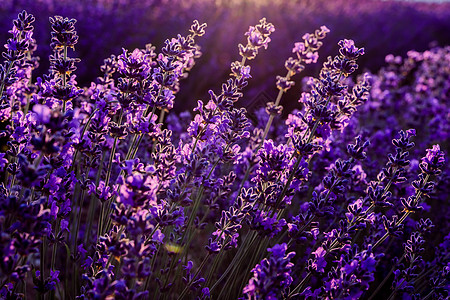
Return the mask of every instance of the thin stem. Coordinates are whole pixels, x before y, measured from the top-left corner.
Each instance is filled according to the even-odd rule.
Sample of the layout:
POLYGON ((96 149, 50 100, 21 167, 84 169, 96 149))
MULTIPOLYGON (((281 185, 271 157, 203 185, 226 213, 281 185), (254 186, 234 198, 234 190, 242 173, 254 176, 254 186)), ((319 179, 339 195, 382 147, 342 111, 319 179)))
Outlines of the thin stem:
MULTIPOLYGON (((58 246, 56 241, 53 245, 52 253, 51 266, 51 270, 55 270, 56 257, 58 246)), ((57 229, 58 231, 58 227, 59 229, 61 219, 59 218, 58 217, 56 224, 55 229, 54 227, 55 232, 55 236, 59 235, 58 234, 57 229)))
POLYGON ((275 213, 278 209, 289 188, 292 181, 298 168, 302 157, 301 156, 297 156, 297 159, 294 165, 286 183, 284 186, 282 191, 280 195, 277 199, 275 206, 271 214, 271 217, 273 217, 275 213))
MULTIPOLYGON (((41 244, 40 267, 40 278, 42 282, 44 282, 45 274, 45 258, 47 251, 47 246, 46 237, 44 236, 43 235, 41 244)), ((44 298, 44 294, 42 293, 40 293, 40 297, 43 299, 44 298)))
POLYGON ((160 115, 158 121, 159 124, 162 124, 164 120, 165 114, 167 110, 166 109, 162 109, 160 113, 160 115))
POLYGON ((22 120, 23 119, 26 117, 26 116, 28 112, 30 104, 30 97, 31 96, 27 95, 27 102, 24 109, 23 114, 22 120))
MULTIPOLYGON (((253 256, 250 263, 247 266, 245 270, 242 274, 244 280, 241 279, 240 282, 236 279, 236 283, 238 283, 239 287, 237 290, 233 289, 235 291, 241 292, 243 289, 245 284, 248 283, 248 277, 251 273, 250 271, 254 266, 255 268, 256 264, 260 262, 264 256, 264 254, 266 251, 270 241, 267 237, 263 239, 265 240, 260 241, 256 255, 253 256)), ((235 296, 238 297, 238 295, 235 296)))
POLYGON ((104 215, 105 214, 104 209, 105 203, 101 202, 100 203, 100 213, 99 220, 97 226, 97 236, 96 243, 98 244, 100 236, 102 236, 102 226, 104 215))
MULTIPOLYGON (((260 145, 257 150, 259 150, 259 149, 266 138, 270 129, 272 123, 276 115, 272 114, 270 114, 268 121, 267 121, 263 136, 260 145)), ((285 91, 281 89, 280 88, 277 97, 275 101, 274 106, 278 106, 285 91)), ((285 79, 290 80, 291 76, 291 72, 289 70, 288 72, 285 79)))
POLYGON ((34 163, 34 167, 37 168, 38 168, 41 162, 44 155, 44 153, 42 150, 39 155, 35 160, 34 163))
POLYGON ((395 287, 395 288, 390 295, 387 300, 395 299, 394 298, 399 288, 399 286, 395 287))
MULTIPOLYGON (((10 61, 8 65, 7 71, 6 72, 5 77, 6 79, 9 75, 9 73, 10 73, 15 61, 10 61)), ((0 99, 2 98, 5 87, 5 84, 6 80, 3 80, 0 87, 0 99)), ((11 114, 13 110, 11 106, 11 114)))
MULTIPOLYGON (((67 47, 68 46, 64 45, 63 56, 63 60, 66 61, 67 61, 67 47)), ((62 75, 63 88, 67 87, 66 86, 66 73, 65 71, 62 75)), ((62 114, 65 114, 66 106, 66 100, 63 100, 62 114)))
POLYGON ((203 261, 192 278, 193 279, 189 282, 188 282, 186 286, 178 298, 178 300, 181 300, 185 296, 191 285, 195 280, 198 275, 201 271, 205 265, 210 255, 209 252, 203 261))
MULTIPOLYGON (((297 160, 294 166, 286 184, 284 186, 282 192, 278 198, 274 209, 271 216, 273 216, 276 211, 279 207, 283 199, 298 168, 301 160, 303 157, 303 155, 299 155, 293 154, 297 156, 297 160)), ((311 129, 310 133, 306 142, 306 144, 310 143, 313 139, 316 131, 321 120, 317 119, 314 124, 313 128, 311 129)), ((323 106, 327 107, 329 104, 331 100, 332 96, 330 95, 327 99, 325 105, 323 106)), ((301 140, 303 140, 306 136, 307 131, 305 131, 305 133, 301 140)), ((339 82, 342 75, 342 73, 341 73, 337 81, 339 82)))
MULTIPOLYGON (((156 251, 153 256, 150 264, 151 268, 151 270, 155 270, 156 257, 157 257, 161 248, 161 244, 159 244, 156 251)), ((148 290, 150 282, 152 275, 149 275, 146 279, 143 291, 144 291, 148 290)))
POLYGON ((216 269, 219 264, 219 260, 221 263, 224 253, 222 250, 222 247, 220 251, 219 249, 219 253, 214 257, 212 267, 210 268, 206 277, 206 285, 204 286, 209 286, 211 282, 213 275, 216 269))
MULTIPOLYGON (((387 232, 374 244, 373 249, 374 249, 383 243, 389 235, 389 232, 387 232)), ((408 210, 409 211, 406 211, 396 223, 395 226, 397 226, 403 223, 403 222, 412 212, 408 210)), ((416 194, 415 199, 416 204, 418 204, 418 202, 422 194, 422 191, 419 190, 416 194)), ((427 174, 424 180, 423 186, 424 185, 425 185, 429 179, 430 175, 428 174, 427 174)))
POLYGON ((76 227, 74 235, 75 235, 74 240, 74 251, 76 251, 78 244, 78 238, 79 230, 81 222, 82 215, 83 201, 84 203, 85 190, 83 189, 81 193, 80 199, 79 202, 79 209, 78 216, 76 224, 76 227))
MULTIPOLYGON (((81 142, 91 122, 93 117, 95 114, 99 109, 97 108, 91 113, 86 123, 83 128, 82 132, 80 136, 80 140, 81 142)), ((69 173, 75 167, 76 159, 79 152, 79 151, 77 148, 74 153, 72 163, 69 169, 69 173)))
POLYGON ((309 272, 297 286, 289 293, 288 298, 289 299, 294 295, 300 291, 304 284, 308 281, 312 274, 309 272))
MULTIPOLYGON (((317 218, 315 214, 314 216, 309 219, 301 228, 298 232, 300 233, 304 233, 302 232, 317 218)), ((288 248, 293 244, 294 240, 292 237, 287 244, 288 248)), ((288 232, 286 231, 284 231, 283 236, 288 232)), ((277 243, 279 243, 278 241, 277 243)))
POLYGON ((114 140, 113 146, 111 150, 108 164, 108 168, 105 181, 105 185, 109 187, 109 183, 111 176, 113 161, 117 145, 118 139, 118 137, 115 137, 114 140))
POLYGON ((256 240, 257 236, 254 231, 250 231, 245 238, 243 243, 227 268, 221 276, 210 289, 211 292, 225 279, 230 272, 234 273, 235 270, 240 266, 242 261, 244 257, 244 255, 242 255, 249 245, 250 245, 256 240))
MULTIPOLYGON (((113 161, 117 145, 118 139, 118 137, 115 137, 114 140, 113 147, 112 147, 110 155, 108 164, 108 168, 105 181, 105 186, 109 186, 109 184, 111 176, 113 161)), ((98 235, 102 235, 103 233, 103 223, 107 220, 103 220, 110 214, 107 214, 107 210, 109 210, 109 205, 112 200, 107 200, 102 206, 101 218, 99 221, 99 230, 98 235)), ((120 126, 122 119, 122 112, 119 117, 119 121, 118 122, 119 126, 120 126)))
POLYGON ((402 262, 405 257, 405 255, 404 254, 396 264, 394 264, 394 265, 389 272, 385 277, 384 279, 378 286, 368 299, 368 300, 372 300, 384 285, 390 277, 399 264, 402 262))
POLYGON ((423 300, 427 300, 429 298, 434 294, 434 290, 433 290, 423 298, 423 300))
MULTIPOLYGON (((84 243, 87 244, 92 228, 92 226, 96 209, 96 202, 97 202, 95 197, 92 193, 90 200, 88 211, 87 227, 85 236, 84 243)), ((99 168, 97 174, 95 182, 95 186, 98 186, 101 176, 103 169, 103 162, 105 158, 106 153, 103 153, 99 168)), ((99 235, 98 231, 97 233, 97 237, 99 235)))
MULTIPOLYGON (((125 160, 133 159, 136 155, 140 145, 145 135, 141 133, 137 135, 134 135, 132 140, 132 144, 128 149, 128 151, 125 160), (138 135, 140 139, 136 141, 137 137, 138 135)), ((106 232, 110 229, 111 225, 111 220, 112 219, 108 218, 104 227, 106 232)), ((105 213, 108 217, 109 216, 112 210, 112 209, 109 204, 105 213)), ((151 120, 154 114, 156 107, 153 107, 151 114, 149 119, 151 120)), ((118 178, 123 175, 125 172, 122 168, 119 173, 118 178)), ((107 202, 110 203, 112 202, 112 199, 107 202)), ((119 187, 117 187, 117 192, 119 191, 119 187)), ((147 110, 150 109, 148 105, 147 110)))
MULTIPOLYGON (((187 233, 188 238, 187 242, 185 246, 186 252, 189 247, 189 245, 193 237, 192 235, 192 231, 190 228, 194 220, 197 213, 197 211, 200 206, 202 196, 205 188, 203 183, 198 191, 196 199, 194 201, 194 205, 191 212, 185 232, 183 234, 182 239, 183 241, 187 233)), ((208 181, 221 159, 218 159, 213 165, 205 180, 206 181, 208 181)), ((224 150, 225 154, 231 144, 227 144, 227 145, 224 150)))

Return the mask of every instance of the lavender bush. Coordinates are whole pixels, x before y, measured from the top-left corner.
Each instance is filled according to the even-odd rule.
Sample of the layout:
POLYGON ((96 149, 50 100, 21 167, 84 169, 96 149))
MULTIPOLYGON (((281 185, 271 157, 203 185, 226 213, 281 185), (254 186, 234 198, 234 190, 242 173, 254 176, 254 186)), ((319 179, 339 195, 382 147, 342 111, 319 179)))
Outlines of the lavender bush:
MULTIPOLYGON (((9 39, 7 31, 11 21, 24 9, 36 16, 34 37, 40 42, 35 54, 43 59, 51 54, 48 18, 57 15, 66 16, 77 19, 77 32, 81 37, 74 52, 74 56, 83 58, 83 63, 77 65, 77 81, 83 86, 88 86, 98 75, 98 69, 108 55, 120 53, 122 48, 130 49, 141 48, 150 41, 156 45, 162 45, 167 37, 172 37, 185 30, 192 20, 199 19, 209 24, 205 37, 198 42, 206 50, 198 65, 190 72, 191 79, 183 82, 173 109, 179 113, 186 109, 186 102, 191 109, 198 99, 203 99, 208 90, 219 82, 226 82, 229 72, 229 63, 238 56, 236 45, 241 42, 241 36, 250 24, 256 23, 263 15, 280 29, 273 34, 270 48, 260 54, 258 59, 252 62, 252 80, 246 89, 246 95, 237 105, 247 107, 252 114, 255 106, 264 106, 265 101, 275 101, 276 95, 272 79, 284 72, 283 65, 291 50, 288 46, 298 41, 300 32, 311 32, 325 23, 331 31, 321 51, 319 62, 305 69, 304 74, 315 76, 319 71, 324 58, 336 55, 335 45, 344 37, 364 46, 366 54, 360 58, 361 70, 367 69, 376 73, 383 65, 385 56, 389 54, 405 56, 408 50, 425 51, 433 41, 438 46, 449 45, 450 17, 450 3, 420 3, 416 1, 354 0, 244 0, 77 0, 1 0, 0 5, 0 26, 5 29, 0 32, 0 41, 9 39)), ((297 83, 284 98, 285 112, 294 109, 302 86, 297 83)), ((32 74, 42 77, 49 69, 49 60, 41 59, 39 68, 32 74)))
POLYGON ((450 61, 449 48, 436 47, 423 53, 409 52, 407 58, 387 56, 388 66, 375 73, 356 74, 365 50, 350 39, 340 40, 315 77, 304 77, 298 107, 284 118, 282 101, 300 79, 299 74, 317 62, 330 30, 324 26, 302 36, 291 48, 291 56, 285 59, 285 71, 272 80, 279 94, 251 116, 236 104, 245 98, 244 91, 252 77, 252 63, 270 46, 275 26, 264 18, 245 32, 245 42, 238 45, 227 80, 210 91, 207 101, 199 100, 192 114, 171 112, 179 90, 202 53, 198 44, 207 30, 206 25, 194 20, 187 34, 173 36, 157 47, 150 44, 105 58, 99 77, 87 87, 80 87, 75 74, 81 61, 74 52, 83 36, 77 36, 76 20, 58 16, 50 18, 51 38, 48 74, 37 77, 32 74, 39 64, 33 32, 34 17, 23 10, 13 22, 0 70, 0 118, 5 128, 0 135, 7 141, 0 158, 2 181, 0 188, 0 296, 5 299, 414 299, 444 299, 448 298, 449 258, 448 186, 449 171, 446 164, 449 130, 449 113, 450 61))

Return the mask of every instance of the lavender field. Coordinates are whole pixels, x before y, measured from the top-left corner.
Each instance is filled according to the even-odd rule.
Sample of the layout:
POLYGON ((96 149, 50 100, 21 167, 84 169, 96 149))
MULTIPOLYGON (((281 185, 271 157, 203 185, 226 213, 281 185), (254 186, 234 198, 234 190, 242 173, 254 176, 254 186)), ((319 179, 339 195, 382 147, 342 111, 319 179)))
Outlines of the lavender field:
POLYGON ((0 73, 0 299, 421 299, 448 299, 450 271, 450 170, 448 166, 450 123, 450 4, 394 1, 313 0, 0 0, 0 38, 3 44, 0 73))

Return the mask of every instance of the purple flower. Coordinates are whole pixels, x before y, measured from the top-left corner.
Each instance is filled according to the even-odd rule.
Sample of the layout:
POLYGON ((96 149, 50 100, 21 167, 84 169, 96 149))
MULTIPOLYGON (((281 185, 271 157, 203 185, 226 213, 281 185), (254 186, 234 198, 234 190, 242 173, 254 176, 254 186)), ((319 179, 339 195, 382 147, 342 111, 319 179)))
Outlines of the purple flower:
POLYGON ((70 232, 69 231, 68 227, 69 223, 67 220, 61 220, 61 224, 60 226, 61 226, 60 228, 61 232, 64 231, 70 232))
POLYGON ((354 60, 358 58, 359 56, 364 54, 364 48, 357 48, 355 45, 353 40, 348 40, 346 39, 339 42, 339 46, 341 47, 339 51, 341 55, 350 60, 354 60))
POLYGON ((326 251, 323 247, 318 247, 316 251, 312 252, 313 255, 314 253, 315 258, 312 263, 312 268, 318 272, 324 272, 324 268, 326 267, 327 263, 325 259, 326 251))
POLYGON ((52 26, 52 42, 51 46, 54 48, 63 47, 74 47, 78 40, 78 36, 75 30, 75 26, 76 20, 72 19, 64 18, 60 16, 56 16, 54 17, 50 17, 50 21, 52 26))
POLYGON ((239 51, 241 56, 247 59, 254 59, 258 53, 258 49, 262 47, 266 49, 271 40, 269 36, 275 31, 275 27, 271 23, 267 23, 266 19, 264 17, 257 26, 250 26, 248 31, 244 34, 247 36, 247 45, 245 46, 239 43, 239 51))
POLYGON ((244 296, 254 299, 272 299, 274 300, 284 296, 286 291, 292 283, 291 270, 294 264, 289 261, 295 256, 295 252, 286 253, 287 249, 287 244, 275 244, 272 248, 268 248, 267 251, 272 253, 269 258, 264 259, 252 269, 253 276, 247 285, 243 290, 244 296))
POLYGON ((51 114, 51 110, 48 106, 44 105, 36 104, 33 108, 33 110, 36 114, 38 122, 41 124, 47 124, 50 120, 51 114))
POLYGON ((422 171, 423 172, 429 175, 437 175, 441 173, 441 170, 444 165, 445 161, 444 156, 444 152, 440 150, 440 146, 438 145, 433 145, 432 149, 427 149, 427 152, 426 156, 422 158, 420 165, 419 165, 422 171))
POLYGON ((332 269, 329 273, 323 285, 324 287, 324 293, 323 297, 332 298, 336 297, 346 299, 357 299, 362 296, 363 291, 369 289, 369 283, 374 280, 373 272, 374 274, 377 263, 377 259, 382 256, 374 256, 371 248, 359 252, 356 246, 348 250, 348 254, 341 255, 340 259, 337 261, 338 265, 337 267, 332 269))

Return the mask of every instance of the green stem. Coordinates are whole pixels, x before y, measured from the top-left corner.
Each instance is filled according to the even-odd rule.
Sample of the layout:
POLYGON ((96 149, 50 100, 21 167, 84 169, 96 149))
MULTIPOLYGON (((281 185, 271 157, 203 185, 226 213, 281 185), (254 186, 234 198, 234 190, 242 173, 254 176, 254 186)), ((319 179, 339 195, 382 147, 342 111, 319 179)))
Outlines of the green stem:
MULTIPOLYGON (((125 160, 133 159, 136 155, 140 145, 145 135, 141 133, 137 135, 135 134, 132 139, 131 145, 128 149, 128 151, 126 155, 125 160), (139 136, 139 140, 137 140, 137 136, 139 136)), ((111 220, 112 219, 108 218, 104 227, 106 233, 110 228, 111 226, 111 220)), ((112 209, 109 204, 108 206, 105 213, 106 216, 109 216, 112 211, 112 209)), ((155 110, 156 106, 152 108, 150 119, 153 117, 155 110)), ((118 178, 124 174, 124 170, 120 170, 118 177, 118 178)), ((110 203, 112 202, 112 199, 107 202, 110 203)), ((119 191, 119 187, 117 187, 117 192, 119 191)), ((148 106, 147 109, 149 108, 148 106)))
MULTIPOLYGON (((258 250, 256 251, 256 255, 252 256, 251 263, 247 264, 247 266, 245 270, 242 274, 244 280, 236 281, 239 287, 237 290, 233 289, 233 291, 242 292, 244 285, 248 283, 249 278, 248 278, 251 273, 251 269, 255 267, 257 263, 259 263, 262 259, 263 258, 269 244, 270 241, 267 237, 263 239, 265 240, 259 240, 258 250)), ((240 295, 236 295, 237 298, 240 295)))
POLYGON ((312 274, 309 272, 297 286, 289 293, 288 298, 289 300, 294 294, 298 293, 305 283, 308 281, 312 274))
MULTIPOLYGON (((192 241, 193 237, 193 233, 195 229, 191 229, 191 227, 201 203, 201 199, 203 195, 204 189, 205 189, 203 184, 202 184, 198 191, 196 199, 194 201, 194 206, 193 206, 191 214, 190 214, 187 226, 182 236, 182 242, 185 238, 187 232, 187 241, 184 247, 184 248, 187 254, 187 252, 191 241, 192 241)), ((214 170, 220 161, 220 159, 218 159, 213 165, 205 180, 206 181, 208 181, 214 170)), ((225 147, 224 153, 228 150, 229 146, 229 144, 225 147)))
MULTIPOLYGON (((250 231, 246 236, 243 243, 239 248, 238 251, 227 268, 221 276, 210 289, 211 292, 225 279, 230 272, 234 274, 235 270, 240 266, 244 257, 243 253, 246 253, 247 247, 253 243, 256 240, 257 236, 254 231, 250 231)), ((229 277, 226 281, 228 282, 229 277)))
POLYGON ((102 226, 105 211, 104 213, 105 208, 104 210, 105 203, 101 202, 100 203, 100 214, 97 229, 97 239, 96 243, 98 244, 100 236, 102 236, 102 226))
MULTIPOLYGON (((267 136, 273 121, 276 115, 272 114, 270 114, 268 122, 267 121, 266 125, 260 146, 256 149, 258 150, 260 148, 267 136)), ((274 105, 277 106, 278 106, 285 91, 281 89, 280 88, 276 99, 274 105)), ((290 80, 291 76, 291 72, 289 70, 288 72, 285 79, 290 80)))
POLYGON ((423 300, 427 300, 428 299, 434 294, 434 290, 433 290, 423 298, 423 300))
MULTIPOLYGON (((278 198, 276 203, 275 208, 272 212, 272 218, 276 211, 279 207, 283 199, 298 168, 300 162, 303 157, 303 155, 295 155, 297 156, 297 160, 294 166, 286 184, 284 186, 282 192, 278 198)), ((310 143, 313 139, 315 135, 315 131, 316 131, 321 120, 317 119, 314 124, 313 128, 311 130, 308 138, 306 142, 306 144, 310 143)), ((327 107, 328 106, 330 102, 332 97, 330 96, 329 96, 326 101, 325 105, 323 106, 327 107)), ((303 140, 306 136, 307 131, 305 131, 305 133, 301 140, 303 140)), ((337 81, 339 82, 342 75, 342 73, 341 73, 337 81)))
POLYGON ((202 262, 198 269, 192 278, 193 279, 189 282, 188 282, 186 286, 178 298, 178 300, 184 299, 183 298, 186 294, 190 287, 190 286, 192 283, 194 281, 205 265, 210 255, 209 252, 202 262))
MULTIPOLYGON (((111 176, 113 161, 117 145, 118 137, 114 137, 114 143, 112 148, 111 151, 108 164, 108 168, 105 181, 105 186, 109 186, 109 184, 111 176)), ((108 218, 109 214, 106 213, 109 209, 109 205, 111 200, 107 200, 106 202, 102 204, 102 207, 101 218, 99 221, 99 230, 98 235, 102 235, 103 233, 103 225, 106 220, 104 218, 108 218)), ((120 125, 122 117, 122 113, 119 118, 119 125, 120 125)))
MULTIPOLYGON (((155 270, 156 257, 157 257, 161 249, 161 244, 159 244, 156 251, 153 256, 151 262, 150 261, 151 270, 155 270)), ((143 291, 144 291, 148 290, 150 282, 152 275, 149 275, 146 279, 143 291)))
MULTIPOLYGON (((96 211, 96 199, 94 195, 91 195, 90 200, 88 211, 87 228, 85 235, 84 242, 87 246, 87 244, 92 228, 93 221, 94 219, 94 215, 96 211)), ((103 169, 103 162, 105 158, 105 153, 103 153, 99 168, 97 174, 95 184, 95 186, 98 186, 101 176, 103 169)))
MULTIPOLYGON (((83 128, 82 132, 80 136, 80 143, 83 138, 91 122, 93 117, 95 114, 99 109, 97 108, 91 113, 86 123, 83 128)), ((77 150, 76 148, 73 157, 73 161, 69 169, 69 172, 72 171, 75 166, 77 156, 79 152, 78 148, 77 150)))
MULTIPOLYGON (((46 237, 44 236, 43 235, 41 244, 40 267, 40 278, 43 283, 45 279, 45 258, 47 251, 47 246, 46 237)), ((40 293, 40 296, 43 300, 45 296, 43 293, 40 293)))
POLYGON ((287 192, 293 179, 298 168, 301 160, 302 158, 301 156, 297 155, 297 159, 294 165, 286 183, 284 186, 282 191, 280 195, 277 199, 275 206, 271 214, 271 217, 273 217, 275 213, 279 208, 279 207, 287 192))
MULTIPOLYGON (((51 270, 55 270, 56 257, 57 251, 57 243, 56 241, 53 245, 52 253, 51 266, 51 270)), ((56 237, 58 233, 59 232, 57 232, 60 225, 61 218, 60 220, 58 217, 56 224, 55 229, 54 227, 55 235, 56 237)))
POLYGON ((219 253, 214 257, 212 266, 213 267, 209 268, 206 278, 206 285, 204 285, 208 287, 210 286, 213 275, 214 274, 216 269, 219 264, 220 261, 221 263, 224 255, 224 251, 222 251, 222 247, 219 251, 219 253))
MULTIPOLYGON (((78 242, 78 237, 80 225, 81 224, 82 212, 83 204, 84 200, 85 190, 83 189, 81 193, 80 199, 79 202, 79 209, 78 216, 76 224, 76 227, 74 235, 75 235, 74 240, 74 251, 78 251, 77 250, 78 242)), ((77 252, 73 252, 75 253, 77 252)))
POLYGON ((15 182, 16 175, 15 173, 12 177, 10 185, 10 194, 12 190, 15 182))
MULTIPOLYGON (((11 61, 13 62, 9 62, 8 66, 5 76, 6 79, 9 75, 9 73, 10 73, 15 61, 11 61)), ((2 98, 5 87, 5 81, 2 81, 2 83, 0 87, 0 99, 2 98)), ((11 114, 13 110, 13 109, 11 106, 11 114)))
POLYGON ((38 168, 41 162, 44 155, 44 153, 42 150, 39 155, 35 160, 34 163, 34 167, 37 168, 38 168))
POLYGON ((28 112, 30 104, 30 96, 27 96, 27 101, 26 105, 24 109, 23 119, 25 118, 28 112))
MULTIPOLYGON (((63 60, 66 61, 67 61, 67 47, 68 46, 64 45, 63 56, 63 60)), ((67 87, 66 86, 66 75, 65 71, 62 75, 63 88, 67 87)), ((62 114, 65 114, 66 106, 66 100, 63 100, 62 114)))
POLYGON ((158 123, 161 124, 163 123, 166 111, 166 109, 162 109, 160 113, 159 120, 158 118, 158 123))
POLYGON ((110 181, 112 169, 113 161, 117 145, 118 137, 115 137, 114 140, 113 146, 111 150, 108 164, 108 168, 105 181, 105 185, 108 186, 110 181))
MULTIPOLYGON (((302 233, 309 225, 310 224, 317 218, 315 214, 314 216, 307 221, 308 222, 304 224, 299 231, 299 233, 302 233)), ((291 238, 287 244, 288 249, 293 243, 294 241, 294 239, 291 238)), ((286 231, 284 231, 283 236, 288 232, 286 231)))

